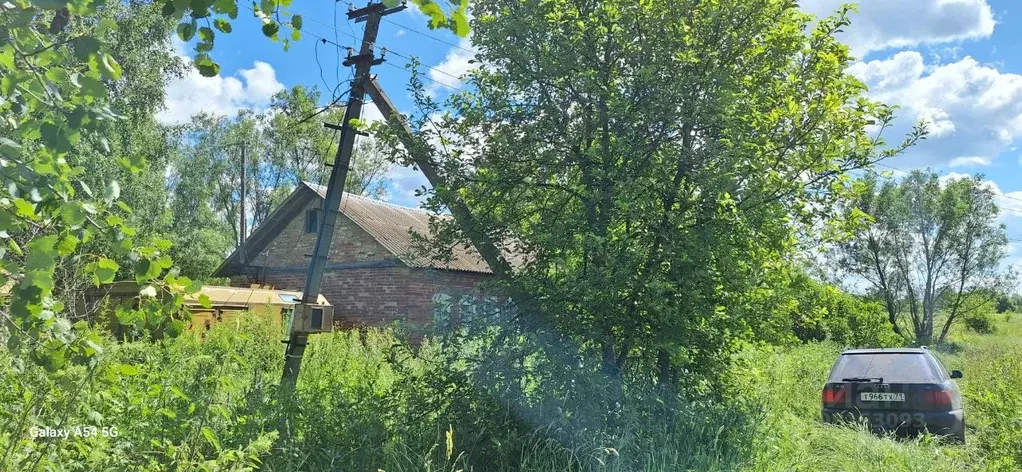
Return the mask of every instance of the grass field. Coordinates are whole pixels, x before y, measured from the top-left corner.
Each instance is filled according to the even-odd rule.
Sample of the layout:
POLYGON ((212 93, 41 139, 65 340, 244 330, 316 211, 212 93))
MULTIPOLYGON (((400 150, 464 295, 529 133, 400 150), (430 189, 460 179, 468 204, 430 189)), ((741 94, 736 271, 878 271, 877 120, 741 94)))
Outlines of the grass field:
POLYGON ((948 369, 960 369, 966 374, 958 383, 964 394, 968 437, 966 446, 948 445, 929 437, 907 440, 879 437, 849 428, 824 425, 819 422, 819 391, 840 348, 827 343, 813 344, 773 353, 759 352, 752 355, 767 366, 754 371, 756 380, 750 386, 750 395, 760 400, 766 409, 765 422, 757 440, 755 458, 747 470, 907 470, 1019 470, 1022 466, 1022 352, 1022 320, 1016 319, 998 322, 998 333, 982 335, 970 333, 955 336, 955 351, 937 350, 937 355, 948 369))
POLYGON ((852 428, 823 425, 818 420, 821 387, 841 346, 821 342, 790 348, 746 349, 726 376, 735 393, 727 405, 694 403, 679 414, 676 425, 634 424, 633 433, 566 445, 542 424, 525 424, 486 417, 486 402, 459 403, 458 387, 438 393, 422 387, 432 380, 424 358, 397 360, 390 350, 391 337, 372 332, 364 343, 355 332, 317 336, 309 347, 296 398, 280 398, 276 392, 281 350, 278 334, 266 323, 250 318, 219 326, 204 343, 188 337, 162 343, 108 343, 104 362, 92 368, 79 367, 58 378, 26 365, 18 365, 6 351, 0 350, 1 361, 14 367, 3 374, 7 388, 0 392, 0 470, 205 470, 482 471, 612 471, 739 470, 762 471, 878 470, 889 471, 1022 470, 1022 316, 1009 320, 999 317, 995 334, 959 333, 953 351, 937 351, 946 367, 966 372, 959 384, 966 398, 968 444, 954 447, 930 436, 906 440, 875 436, 852 428), (101 434, 63 439, 29 438, 30 427, 68 428, 82 425, 117 426, 117 437, 101 434), (284 417, 286 439, 276 433, 284 417))

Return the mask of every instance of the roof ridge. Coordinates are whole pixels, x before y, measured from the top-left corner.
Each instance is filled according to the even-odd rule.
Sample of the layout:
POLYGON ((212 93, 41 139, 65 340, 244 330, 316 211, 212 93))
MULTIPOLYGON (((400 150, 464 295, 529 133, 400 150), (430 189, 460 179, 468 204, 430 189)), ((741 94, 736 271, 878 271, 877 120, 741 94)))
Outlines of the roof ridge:
MULTIPOLYGON (((370 197, 356 194, 349 192, 344 192, 344 196, 348 197, 352 197, 377 204, 389 206, 401 210, 415 211, 429 215, 433 215, 434 213, 418 207, 410 207, 380 200, 370 197)), ((319 194, 321 188, 325 194, 327 187, 325 186, 311 183, 303 180, 302 183, 319 194)), ((321 198, 325 198, 325 195, 321 195, 321 198)))

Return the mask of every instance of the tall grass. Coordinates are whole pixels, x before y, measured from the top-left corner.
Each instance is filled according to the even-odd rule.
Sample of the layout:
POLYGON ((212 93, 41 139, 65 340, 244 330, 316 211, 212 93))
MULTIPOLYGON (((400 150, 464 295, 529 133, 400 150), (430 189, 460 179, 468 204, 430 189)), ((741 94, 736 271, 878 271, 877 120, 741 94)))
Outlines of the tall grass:
POLYGON ((153 343, 106 343, 107 354, 99 365, 77 367, 60 376, 48 375, 0 349, 5 388, 0 390, 0 470, 137 470, 404 471, 699 471, 882 470, 887 471, 1020 470, 1022 459, 1022 319, 998 320, 997 334, 959 334, 955 338, 956 351, 936 351, 948 368, 964 370, 966 377, 959 381, 965 395, 969 442, 957 447, 932 437, 901 439, 875 436, 856 428, 824 425, 819 422, 819 391, 840 347, 830 343, 814 343, 792 348, 748 348, 722 376, 732 388, 728 398, 709 400, 693 398, 679 406, 672 420, 651 421, 625 416, 618 431, 589 431, 566 440, 556 423, 538 424, 514 417, 488 399, 474 398, 471 386, 458 385, 459 376, 437 378, 428 346, 415 356, 394 347, 395 339, 385 332, 339 332, 312 338, 295 396, 281 397, 276 386, 280 373, 280 334, 266 321, 250 315, 216 327, 203 343, 193 336, 153 343), (118 426, 118 436, 58 439, 28 438, 30 426, 118 426))

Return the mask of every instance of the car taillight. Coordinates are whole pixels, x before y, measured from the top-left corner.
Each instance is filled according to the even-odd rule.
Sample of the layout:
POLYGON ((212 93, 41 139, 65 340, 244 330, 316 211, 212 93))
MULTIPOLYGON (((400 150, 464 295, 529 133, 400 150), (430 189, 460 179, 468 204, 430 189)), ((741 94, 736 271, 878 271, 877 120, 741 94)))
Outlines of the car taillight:
POLYGON ((951 409, 953 401, 953 396, 951 390, 931 390, 929 391, 923 391, 921 400, 923 404, 935 409, 951 409))
POLYGON ((823 391, 822 400, 824 406, 843 406, 846 398, 846 390, 841 386, 826 386, 823 391))

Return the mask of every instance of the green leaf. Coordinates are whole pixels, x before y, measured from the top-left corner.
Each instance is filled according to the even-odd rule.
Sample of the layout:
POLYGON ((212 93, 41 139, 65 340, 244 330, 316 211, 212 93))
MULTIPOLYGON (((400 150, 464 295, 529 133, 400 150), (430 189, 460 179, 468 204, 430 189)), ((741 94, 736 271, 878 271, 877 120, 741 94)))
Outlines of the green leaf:
POLYGON ((119 269, 119 265, 113 260, 105 258, 100 258, 96 263, 95 275, 99 285, 113 282, 119 269))
POLYGON ((97 35, 101 35, 111 31, 117 31, 117 25, 116 21, 110 18, 104 18, 99 21, 95 31, 97 35))
POLYGON ((86 346, 94 351, 94 353, 103 353, 103 349, 101 345, 100 345, 95 341, 91 339, 87 339, 83 342, 86 346))
POLYGON ((35 204, 32 203, 22 198, 17 198, 12 201, 14 206, 15 214, 18 217, 33 220, 38 219, 38 215, 35 212, 35 204))
POLYGON ((62 84, 70 82, 70 76, 66 70, 62 68, 58 67, 53 67, 46 71, 46 77, 51 81, 55 83, 62 84))
POLYGON ((65 256, 69 255, 74 252, 77 247, 78 243, 78 239, 71 235, 65 235, 60 241, 57 245, 57 251, 60 256, 65 256))
POLYGON ((9 45, 5 45, 2 47, 0 47, 0 66, 13 70, 15 68, 14 53, 14 49, 9 45))
POLYGON ((208 309, 212 307, 212 302, 211 298, 207 295, 205 294, 201 294, 198 298, 198 303, 203 307, 208 309))
POLYGON ((291 20, 291 25, 293 29, 299 30, 302 28, 303 20, 301 16, 302 15, 294 15, 291 20))
POLYGON ((436 3, 431 1, 424 4, 419 4, 419 10, 429 18, 428 26, 432 29, 434 29, 444 25, 447 19, 443 9, 436 3))
POLYGON ((155 238, 153 243, 159 251, 164 252, 168 251, 172 247, 172 243, 170 240, 163 238, 155 238))
POLYGON ((101 136, 98 141, 98 145, 99 144, 101 149, 104 153, 105 154, 109 155, 111 152, 111 150, 108 139, 104 136, 101 136))
POLYGON ((45 145, 59 153, 63 153, 69 151, 72 146, 71 142, 67 134, 67 130, 63 127, 47 122, 40 127, 41 137, 45 145))
POLYGON ((275 37, 279 29, 279 25, 274 22, 270 22, 263 25, 262 30, 263 34, 267 37, 271 38, 275 37))
POLYGON ((108 53, 104 53, 100 62, 100 69, 107 77, 113 80, 118 80, 122 75, 122 68, 112 56, 108 53))
POLYGON ((120 186, 116 180, 111 180, 106 187, 104 191, 103 198, 106 202, 112 202, 118 199, 120 195, 120 186))
POLYGON ((91 55, 98 53, 101 47, 101 42, 95 37, 87 35, 75 38, 71 43, 73 47, 75 57, 83 62, 88 61, 91 55))
POLYGON ((177 32, 178 36, 181 40, 186 42, 191 40, 194 36, 196 32, 196 23, 194 19, 192 21, 179 23, 177 27, 177 32))
POLYGON ((157 294, 156 288, 151 285, 147 285, 139 291, 139 296, 146 298, 155 298, 157 294))
POLYGON ((8 239, 8 246, 13 253, 19 256, 23 256, 24 254, 23 250, 21 248, 14 239, 8 239))
POLYGON ((73 227, 79 227, 83 226, 87 219, 87 213, 84 205, 80 202, 70 201, 72 202, 66 202, 61 206, 60 215, 65 223, 73 227))
POLYGON ((189 4, 191 11, 190 16, 196 19, 201 18, 205 18, 210 16, 210 11, 209 9, 211 2, 207 0, 191 0, 189 4))
POLYGON ((37 270, 50 271, 55 265, 55 260, 57 256, 56 243, 57 245, 57 235, 50 235, 34 238, 28 245, 29 254, 25 264, 26 269, 33 271, 37 270))
POLYGON ((22 146, 18 143, 8 138, 4 137, 0 137, 0 153, 10 158, 18 158, 21 154, 21 150, 22 146))
POLYGON ((174 396, 182 400, 189 401, 189 397, 182 391, 178 387, 174 386, 170 386, 168 389, 174 396))
POLYGON ((212 445, 213 445, 218 453, 221 449, 221 446, 212 429, 204 426, 201 431, 206 440, 212 445))
POLYGON ((463 38, 468 36, 471 30, 466 16, 464 12, 459 9, 452 14, 453 25, 452 23, 452 29, 456 35, 463 38))
POLYGON ((213 4, 213 11, 220 14, 226 14, 232 19, 236 19, 238 11, 237 6, 236 0, 215 0, 213 4))
POLYGON ((216 29, 224 33, 232 33, 232 27, 229 22, 222 18, 218 18, 214 21, 214 25, 216 29))
POLYGON ((136 366, 128 364, 119 364, 118 369, 119 373, 124 376, 135 376, 140 373, 140 369, 136 366))
POLYGON ((214 62, 212 60, 207 54, 200 54, 195 58, 194 62, 201 75, 205 77, 211 77, 216 76, 219 72, 220 66, 214 62))
POLYGON ((67 1, 57 0, 32 0, 31 3, 43 9, 55 10, 67 7, 68 3, 67 1))
POLYGON ((208 42, 212 42, 214 40, 215 34, 211 28, 204 26, 199 29, 199 36, 200 40, 208 42))
POLYGON ((107 90, 104 84, 97 79, 87 76, 82 76, 78 79, 81 86, 81 90, 83 95, 92 99, 100 99, 105 98, 107 94, 107 90))

